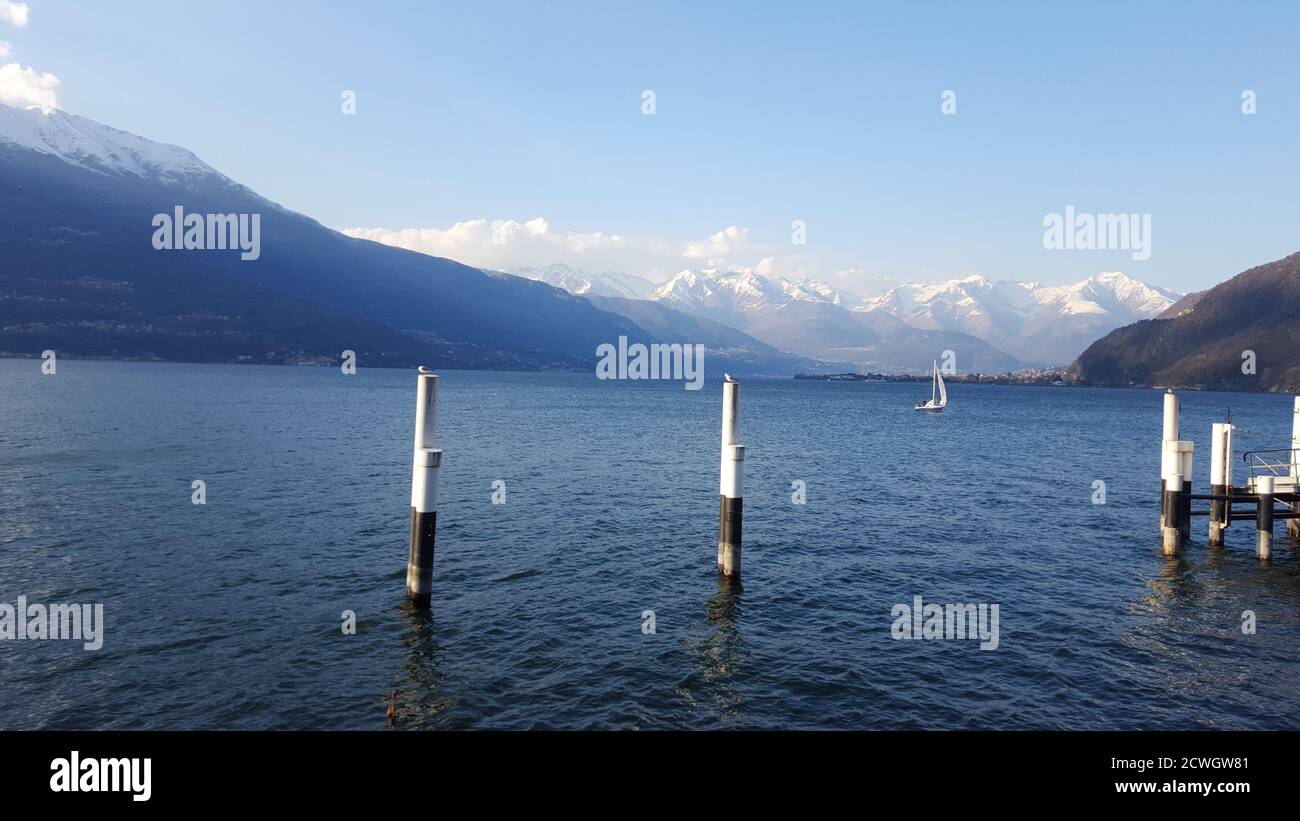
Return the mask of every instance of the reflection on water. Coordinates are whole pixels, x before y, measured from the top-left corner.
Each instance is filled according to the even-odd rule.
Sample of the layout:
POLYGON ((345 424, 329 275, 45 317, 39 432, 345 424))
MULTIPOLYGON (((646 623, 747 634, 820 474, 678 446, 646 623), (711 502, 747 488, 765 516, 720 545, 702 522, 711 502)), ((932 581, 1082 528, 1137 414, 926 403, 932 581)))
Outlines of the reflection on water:
POLYGON ((1173 715, 1194 712, 1199 704, 1208 706, 1202 715, 1181 721, 1177 727, 1226 728, 1249 725, 1245 718, 1257 712, 1266 726, 1276 725, 1275 706, 1252 699, 1247 689, 1260 684, 1249 670, 1253 663, 1271 667, 1269 659, 1277 653, 1273 637, 1264 632, 1294 628, 1294 608, 1277 606, 1300 595, 1300 568, 1293 539, 1277 543, 1286 553, 1275 551, 1273 561, 1254 560, 1254 528, 1237 528, 1226 548, 1211 548, 1195 542, 1185 546, 1179 556, 1163 558, 1157 573, 1145 580, 1149 592, 1134 604, 1132 627, 1124 633, 1127 663, 1156 672, 1160 690, 1170 699, 1166 710, 1173 715))
POLYGON ((445 692, 443 687, 444 675, 441 664, 443 651, 437 640, 437 626, 433 613, 429 610, 415 607, 409 600, 404 600, 397 610, 401 622, 406 628, 399 638, 406 654, 397 678, 398 729, 411 729, 430 726, 456 702, 455 698, 445 692))
POLYGON ((693 681, 694 701, 703 702, 723 722, 734 722, 744 717, 744 699, 736 690, 736 682, 744 671, 747 658, 740 630, 740 621, 742 613, 742 589, 740 581, 718 575, 718 593, 707 601, 706 610, 711 629, 696 648, 693 681))
POLYGON ((1159 611, 1167 600, 1177 597, 1188 597, 1194 594, 1188 587, 1194 583, 1188 572, 1190 565, 1183 552, 1175 556, 1162 556, 1162 561, 1159 567, 1159 575, 1149 579, 1147 583, 1150 591, 1142 600, 1143 604, 1153 611, 1159 611))
POLYGON ((1275 543, 1273 559, 1251 561, 1255 556, 1240 545, 1228 548, 1211 548, 1193 543, 1175 557, 1162 557, 1159 574, 1146 580, 1149 592, 1141 601, 1153 616, 1175 616, 1181 611, 1192 611, 1199 617, 1207 606, 1217 606, 1228 601, 1248 602, 1266 592, 1271 597, 1300 596, 1300 548, 1290 538, 1275 543))

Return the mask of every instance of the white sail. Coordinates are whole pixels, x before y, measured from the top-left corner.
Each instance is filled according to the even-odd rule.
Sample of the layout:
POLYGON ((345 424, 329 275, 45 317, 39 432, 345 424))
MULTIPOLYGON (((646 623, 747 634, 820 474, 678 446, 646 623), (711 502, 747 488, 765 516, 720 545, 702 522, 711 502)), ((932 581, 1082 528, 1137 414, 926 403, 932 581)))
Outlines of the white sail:
POLYGON ((946 406, 947 398, 946 388, 936 361, 932 365, 932 395, 930 400, 921 402, 915 405, 915 410, 941 410, 946 406))

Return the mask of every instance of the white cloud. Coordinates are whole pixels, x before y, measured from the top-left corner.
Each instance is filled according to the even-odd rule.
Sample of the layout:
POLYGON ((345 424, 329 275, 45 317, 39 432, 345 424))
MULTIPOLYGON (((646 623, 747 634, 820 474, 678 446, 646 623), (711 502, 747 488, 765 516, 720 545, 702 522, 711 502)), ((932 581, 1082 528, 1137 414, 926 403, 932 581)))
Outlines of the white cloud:
POLYGON ((0 102, 17 107, 38 107, 47 113, 52 109, 57 107, 57 93, 61 83, 58 77, 50 73, 39 73, 30 67, 23 69, 17 62, 0 66, 0 102))
MULTIPOLYGON (((61 82, 56 75, 46 72, 37 72, 29 66, 25 69, 17 62, 0 66, 0 103, 26 108, 37 107, 47 113, 57 107, 57 95, 61 82)), ((24 3, 0 0, 0 22, 7 22, 19 27, 27 26, 29 7, 24 3)), ((12 51, 11 43, 0 41, 0 58, 8 58, 12 51)))
POLYGON ((686 267, 722 267, 741 272, 751 271, 770 278, 786 277, 825 280, 848 290, 877 290, 878 283, 863 270, 828 268, 817 254, 805 248, 751 241, 750 228, 732 225, 702 239, 683 242, 630 237, 616 233, 555 230, 546 219, 539 217, 523 221, 475 219, 458 222, 446 228, 344 228, 344 234, 451 259, 480 268, 510 271, 562 262, 590 273, 610 271, 640 275, 653 281, 663 281, 686 267))
POLYGON ((447 228, 399 229, 377 228, 344 228, 345 234, 433 255, 450 258, 476 267, 505 270, 547 265, 560 261, 592 271, 611 271, 638 272, 663 267, 671 269, 673 263, 664 258, 674 256, 669 248, 657 242, 630 238, 616 233, 560 231, 553 230, 544 218, 539 217, 525 221, 474 219, 456 223, 447 228))
POLYGON ((734 261, 747 250, 749 233, 749 229, 732 225, 702 240, 687 242, 683 254, 686 259, 704 261, 705 267, 726 267, 729 261, 734 261))
POLYGON ((25 27, 28 22, 28 17, 29 7, 24 3, 12 2, 12 0, 0 0, 0 22, 8 22, 19 27, 25 27))

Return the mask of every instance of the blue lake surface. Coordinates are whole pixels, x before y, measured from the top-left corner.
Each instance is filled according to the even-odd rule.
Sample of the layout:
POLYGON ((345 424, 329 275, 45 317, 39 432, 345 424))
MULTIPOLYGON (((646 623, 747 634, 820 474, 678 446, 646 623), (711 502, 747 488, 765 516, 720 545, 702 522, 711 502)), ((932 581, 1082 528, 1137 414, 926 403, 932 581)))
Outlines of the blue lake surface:
MULTIPOLYGON (((720 382, 687 392, 679 382, 598 382, 592 374, 442 372, 438 443, 444 449, 432 610, 416 613, 404 601, 415 374, 404 370, 308 368, 60 361, 57 376, 41 376, 39 360, 0 360, 0 602, 103 602, 107 626, 102 650, 67 641, 0 641, 0 728, 385 728, 385 699, 396 689, 402 728, 1300 728, 1300 554, 1280 524, 1272 563, 1255 560, 1253 526, 1234 522, 1223 551, 1206 548, 1203 517, 1182 557, 1160 556, 1157 518, 1162 399, 1156 391, 950 385, 950 411, 923 415, 911 409, 929 385, 745 380, 741 393, 741 440, 746 446, 743 588, 720 582, 716 570, 720 382), (891 609, 919 595, 931 603, 998 603, 999 647, 982 652, 977 641, 894 640, 891 609), (191 504, 193 480, 206 482, 207 505, 191 504), (357 612, 357 635, 341 632, 343 610, 357 612), (806 482, 806 505, 791 503, 793 481, 806 482), (506 482, 506 504, 492 504, 493 481, 506 482), (1242 634, 1244 610, 1256 613, 1257 633, 1242 634), (1106 482, 1106 504, 1093 504, 1094 480, 1106 482), (644 610, 655 611, 655 634, 642 633, 644 610)), ((1209 426, 1230 411, 1237 425, 1236 479, 1243 450, 1286 446, 1291 426, 1291 396, 1184 392, 1182 437, 1196 440, 1197 489, 1207 483, 1209 426)))

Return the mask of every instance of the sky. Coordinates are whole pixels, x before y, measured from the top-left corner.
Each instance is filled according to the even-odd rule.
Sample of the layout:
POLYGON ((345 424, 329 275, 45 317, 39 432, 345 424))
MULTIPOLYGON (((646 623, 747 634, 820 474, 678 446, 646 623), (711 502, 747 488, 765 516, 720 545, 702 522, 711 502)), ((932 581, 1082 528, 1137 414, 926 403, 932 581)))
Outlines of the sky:
POLYGON ((1283 3, 972 3, 582 2, 261 2, 0 0, 0 102, 55 106, 155 140, 184 146, 230 177, 329 226, 483 266, 510 270, 561 261, 590 272, 620 270, 660 281, 683 268, 714 266, 820 279, 868 293, 899 281, 968 276, 1062 284, 1113 269, 1180 292, 1199 290, 1300 248, 1300 5, 1283 3), (1079 214, 1138 214, 1150 219, 1149 249, 1045 249, 1045 220, 1071 206, 1079 214), (355 114, 344 113, 344 92, 355 93, 355 114))

